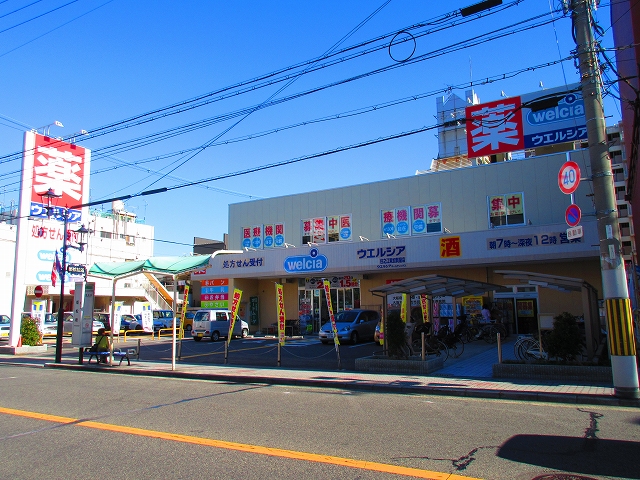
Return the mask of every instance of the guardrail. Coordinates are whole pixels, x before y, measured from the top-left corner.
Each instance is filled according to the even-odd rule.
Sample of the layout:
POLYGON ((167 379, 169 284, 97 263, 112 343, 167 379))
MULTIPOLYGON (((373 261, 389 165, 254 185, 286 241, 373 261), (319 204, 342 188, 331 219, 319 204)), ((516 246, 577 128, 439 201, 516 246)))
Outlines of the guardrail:
MULTIPOLYGON (((158 333, 158 340, 160 340, 161 336, 172 336, 173 334, 173 328, 165 328, 163 329, 159 329, 157 333, 158 333), (163 332, 169 332, 167 333, 161 333, 163 332)), ((176 328, 176 333, 177 339, 183 339, 184 337, 184 330, 181 328, 176 328)))

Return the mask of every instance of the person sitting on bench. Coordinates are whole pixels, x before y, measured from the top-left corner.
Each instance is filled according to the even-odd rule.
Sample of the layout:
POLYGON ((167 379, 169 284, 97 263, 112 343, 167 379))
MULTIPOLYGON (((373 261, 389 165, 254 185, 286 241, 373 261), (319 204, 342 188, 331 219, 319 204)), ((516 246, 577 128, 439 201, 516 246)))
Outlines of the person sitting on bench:
MULTIPOLYGON (((109 352, 110 348, 109 337, 105 333, 105 328, 100 328, 97 333, 96 340, 94 345, 93 350, 97 352, 109 352)), ((100 363, 100 357, 98 354, 97 359, 98 363, 100 363)), ((108 359, 106 359, 104 363, 108 363, 108 359)))

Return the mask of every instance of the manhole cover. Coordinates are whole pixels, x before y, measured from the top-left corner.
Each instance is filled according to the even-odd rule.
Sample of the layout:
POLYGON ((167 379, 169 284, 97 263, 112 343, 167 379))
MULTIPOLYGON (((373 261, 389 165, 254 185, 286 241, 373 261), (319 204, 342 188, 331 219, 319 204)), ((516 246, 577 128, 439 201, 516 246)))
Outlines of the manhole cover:
POLYGON ((596 480, 595 478, 578 475, 558 473, 553 473, 551 474, 546 474, 534 477, 532 480, 596 480))

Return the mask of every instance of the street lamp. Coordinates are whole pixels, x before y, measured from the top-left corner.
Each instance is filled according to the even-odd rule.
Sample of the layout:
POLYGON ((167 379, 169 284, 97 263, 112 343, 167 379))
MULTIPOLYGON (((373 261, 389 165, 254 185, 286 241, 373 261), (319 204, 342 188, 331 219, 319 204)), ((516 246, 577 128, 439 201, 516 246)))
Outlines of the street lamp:
POLYGON ((52 126, 56 126, 62 128, 65 126, 60 121, 56 120, 54 122, 39 128, 34 131, 39 132, 42 130, 42 134, 48 137, 50 134, 50 127, 52 126))
POLYGON ((62 212, 64 224, 61 269, 62 269, 60 283, 60 298, 58 316, 56 344, 55 363, 61 363, 62 353, 63 324, 64 308, 64 290, 66 270, 66 259, 67 249, 71 248, 79 250, 80 252, 84 251, 84 247, 87 243, 87 236, 89 232, 84 225, 74 232, 79 235, 79 239, 76 245, 67 245, 68 223, 68 215, 69 211, 66 207, 62 212))

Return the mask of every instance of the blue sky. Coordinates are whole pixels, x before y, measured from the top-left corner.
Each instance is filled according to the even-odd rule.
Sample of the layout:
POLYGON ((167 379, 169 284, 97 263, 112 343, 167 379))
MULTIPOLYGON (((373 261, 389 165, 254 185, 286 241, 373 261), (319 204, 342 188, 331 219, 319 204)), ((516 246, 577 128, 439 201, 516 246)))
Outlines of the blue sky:
MULTIPOLYGON (((0 158, 22 149, 24 128, 37 128, 59 119, 65 128, 51 127, 51 135, 66 137, 78 131, 94 129, 243 82, 304 61, 313 60, 334 48, 344 48, 430 20, 474 3, 470 0, 444 2, 399 0, 298 2, 273 0, 269 2, 77 0, 42 0, 23 9, 34 0, 8 0, 0 3, 0 158), (382 6, 374 16, 355 29, 382 6)), ((91 201, 176 185, 294 159, 436 124, 436 97, 450 86, 463 86, 455 92, 463 97, 466 84, 558 60, 574 49, 570 20, 555 13, 557 22, 410 64, 393 61, 409 55, 408 42, 365 55, 333 65, 304 74, 291 83, 283 82, 77 143, 93 150, 91 201), (101 157, 97 151, 122 142, 234 112, 307 91, 392 65, 396 68, 254 111, 251 115, 235 117, 140 147, 101 157), (207 144, 242 139, 276 129, 280 132, 206 148, 196 155, 153 159, 207 144), (363 109, 368 113, 316 123, 309 121, 363 109), (386 108, 371 107, 429 93, 435 94, 386 108)), ((404 177, 428 168, 437 151, 436 130, 283 166, 128 200, 125 207, 156 228, 156 255, 186 255, 195 236, 221 240, 227 229, 230 203, 404 177)), ((414 58, 492 31, 507 33, 507 26, 540 15, 544 21, 558 0, 525 0, 497 14, 415 38, 414 58)), ((540 90, 578 81, 577 71, 571 61, 474 87, 481 102, 540 90)), ((16 171, 20 162, 0 160, 0 203, 7 205, 18 199, 16 171)), ((598 24, 606 31, 602 46, 612 47, 608 5, 597 9, 598 24)), ((620 119, 620 108, 613 97, 605 98, 607 125, 620 119)))

